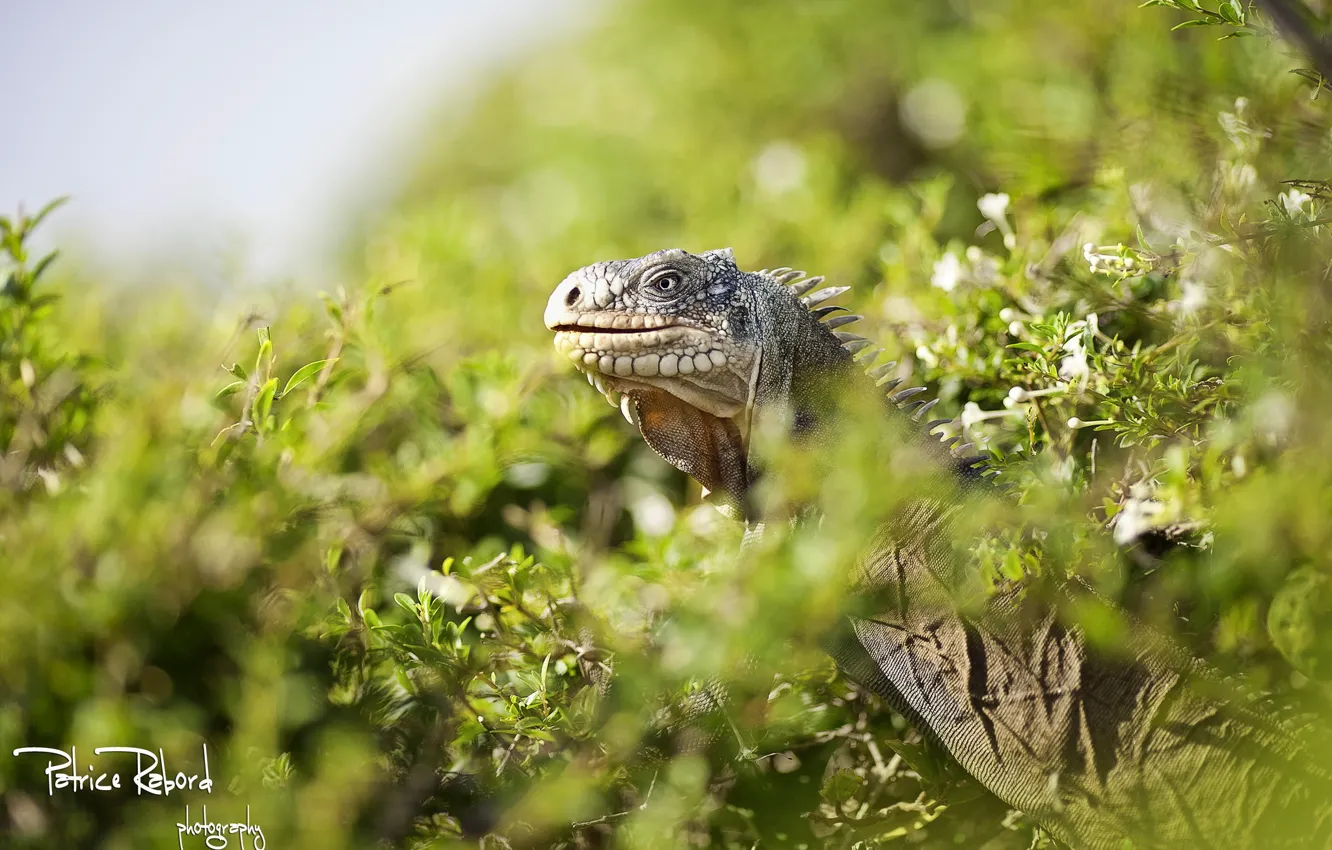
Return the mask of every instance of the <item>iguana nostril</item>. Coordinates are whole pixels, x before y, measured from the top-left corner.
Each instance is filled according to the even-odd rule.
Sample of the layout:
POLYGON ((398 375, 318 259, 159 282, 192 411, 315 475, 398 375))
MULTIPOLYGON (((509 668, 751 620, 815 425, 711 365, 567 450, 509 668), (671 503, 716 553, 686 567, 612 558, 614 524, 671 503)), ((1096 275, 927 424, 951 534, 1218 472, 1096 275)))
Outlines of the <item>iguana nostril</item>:
POLYGON ((581 294, 579 287, 575 286, 568 291, 566 298, 566 305, 571 308, 575 306, 581 294))

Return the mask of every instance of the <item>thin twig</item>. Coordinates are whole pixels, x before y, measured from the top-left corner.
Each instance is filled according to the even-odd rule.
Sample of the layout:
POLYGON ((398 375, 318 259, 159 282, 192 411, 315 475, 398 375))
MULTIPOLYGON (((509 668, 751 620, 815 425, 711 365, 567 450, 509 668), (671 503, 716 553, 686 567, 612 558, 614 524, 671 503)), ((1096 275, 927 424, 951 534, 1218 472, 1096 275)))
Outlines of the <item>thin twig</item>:
POLYGON ((580 822, 574 822, 570 825, 576 829, 580 829, 612 821, 629 815, 636 811, 642 811, 646 809, 652 795, 658 775, 658 773, 654 773, 648 789, 641 804, 633 808, 618 812, 611 813, 592 820, 580 822))

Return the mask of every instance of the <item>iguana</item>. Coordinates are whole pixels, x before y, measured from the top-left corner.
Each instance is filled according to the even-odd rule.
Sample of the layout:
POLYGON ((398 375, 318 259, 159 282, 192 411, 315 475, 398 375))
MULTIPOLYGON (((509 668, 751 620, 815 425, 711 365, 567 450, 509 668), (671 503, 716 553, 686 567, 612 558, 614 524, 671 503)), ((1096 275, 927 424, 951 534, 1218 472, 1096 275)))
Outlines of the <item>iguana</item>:
MULTIPOLYGON (((1164 847, 1327 846, 1332 834, 1332 805, 1327 772, 1307 758, 1297 733, 1244 703, 1219 697, 1208 669, 1144 631, 1134 655, 1096 649, 1075 624, 1064 624, 1051 606, 1019 592, 997 593, 977 607, 958 607, 959 569, 949 537, 964 498, 987 497, 979 459, 961 459, 929 434, 939 422, 914 427, 929 461, 951 485, 914 497, 885 517, 857 565, 859 608, 827 645, 842 671, 892 704, 1001 800, 1033 817, 1059 840, 1078 848, 1164 847)), ((657 453, 698 481, 727 511, 747 522, 747 540, 767 522, 752 498, 758 474, 750 436, 765 417, 778 417, 792 440, 818 441, 832 434, 833 394, 868 391, 885 381, 885 367, 864 371, 868 342, 839 328, 855 319, 824 303, 846 290, 790 270, 740 271, 729 249, 696 254, 672 248, 635 259, 595 263, 573 272, 553 291, 543 316, 560 350, 623 412, 657 453)), ((914 390, 892 396, 888 416, 905 407, 917 421, 933 403, 909 400, 914 390)))

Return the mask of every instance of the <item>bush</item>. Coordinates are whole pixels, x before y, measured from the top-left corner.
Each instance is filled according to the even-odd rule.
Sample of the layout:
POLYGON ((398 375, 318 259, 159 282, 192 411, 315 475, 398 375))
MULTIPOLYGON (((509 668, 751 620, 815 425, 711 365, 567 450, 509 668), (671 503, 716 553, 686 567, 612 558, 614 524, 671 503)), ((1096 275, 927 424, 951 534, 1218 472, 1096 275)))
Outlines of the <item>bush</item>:
POLYGON ((1243 4, 1132 9, 1095 3, 717 3, 648 0, 608 9, 593 31, 532 55, 498 79, 466 114, 450 114, 392 214, 368 227, 354 286, 323 297, 322 314, 298 296, 269 317, 214 321, 147 290, 127 306, 25 254, 37 217, 3 221, 11 281, 0 298, 0 546, 5 593, 0 602, 0 743, 7 747, 160 747, 171 770, 200 771, 205 743, 215 789, 163 800, 127 792, 46 792, 45 760, 29 754, 0 762, 12 846, 178 847, 184 813, 260 824, 273 847, 466 846, 489 830, 486 846, 874 846, 900 839, 928 846, 1029 847, 1049 842, 1032 822, 994 799, 882 702, 841 679, 817 642, 843 609, 846 567, 867 542, 873 508, 902 494, 872 419, 822 480, 789 479, 827 507, 825 522, 739 553, 739 535, 553 355, 539 316, 549 290, 573 267, 676 245, 697 251, 732 244, 745 268, 799 264, 854 287, 848 298, 901 376, 924 381, 1013 489, 999 532, 971 541, 979 574, 992 584, 1081 576, 1138 619, 1098 607, 1076 612, 1093 640, 1129 640, 1145 620, 1292 712, 1326 714, 1332 463, 1328 378, 1327 100, 1319 78, 1243 4), (58 312, 47 287, 80 292, 79 311, 58 312))

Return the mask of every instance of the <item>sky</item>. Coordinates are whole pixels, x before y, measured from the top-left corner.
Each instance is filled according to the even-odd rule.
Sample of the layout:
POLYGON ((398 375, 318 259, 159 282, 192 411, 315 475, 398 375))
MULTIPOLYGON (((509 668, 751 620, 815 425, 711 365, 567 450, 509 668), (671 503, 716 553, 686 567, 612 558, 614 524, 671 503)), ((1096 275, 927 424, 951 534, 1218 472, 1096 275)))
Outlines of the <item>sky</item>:
POLYGON ((132 274, 165 257, 210 270, 221 282, 318 274, 328 268, 344 227, 391 197, 418 146, 414 144, 442 104, 475 88, 489 69, 582 21, 585 3, 574 0, 116 0, 0 0, 0 48, 4 118, 0 120, 0 213, 35 209, 56 196, 72 196, 46 233, 68 250, 132 274))

